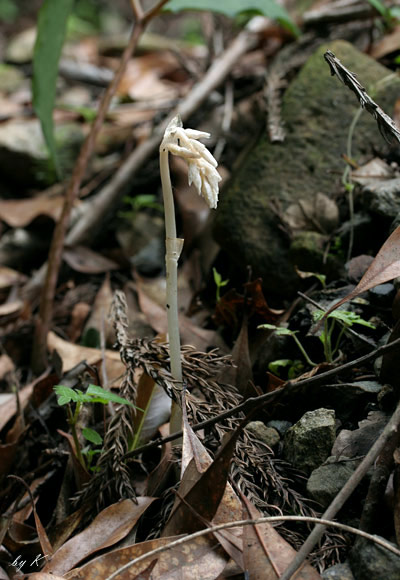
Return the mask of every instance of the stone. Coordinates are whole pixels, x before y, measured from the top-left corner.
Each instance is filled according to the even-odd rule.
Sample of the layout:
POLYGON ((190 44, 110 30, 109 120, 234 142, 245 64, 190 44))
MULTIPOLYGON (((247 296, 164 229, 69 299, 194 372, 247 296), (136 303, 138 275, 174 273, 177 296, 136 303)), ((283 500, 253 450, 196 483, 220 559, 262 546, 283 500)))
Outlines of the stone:
POLYGON ((368 291, 368 297, 372 306, 375 306, 381 308, 390 308, 396 293, 396 290, 394 284, 388 282, 388 283, 381 284, 372 288, 368 291))
POLYGON ((394 219, 400 213, 400 178, 396 178, 387 180, 383 182, 370 184, 363 188, 362 202, 365 208, 372 212, 384 217, 394 219))
POLYGON ((400 576, 400 557, 387 550, 373 542, 362 538, 358 538, 349 554, 349 563, 354 576, 355 580, 364 580, 368 579, 375 580, 399 580, 400 576))
POLYGON ((246 426, 246 430, 250 432, 260 441, 264 443, 268 446, 272 448, 277 446, 280 440, 279 434, 277 430, 271 427, 267 427, 262 421, 253 421, 246 426))
POLYGON ((328 507, 358 466, 360 462, 359 460, 337 460, 336 457, 330 457, 325 464, 320 466, 312 472, 307 482, 307 491, 310 497, 319 503, 324 509, 328 507))
POLYGON ((346 457, 357 457, 366 455, 387 424, 388 418, 386 414, 381 411, 374 411, 369 413, 367 419, 359 422, 359 428, 352 431, 345 429, 341 430, 336 440, 332 449, 332 455, 346 457))
MULTIPOLYGON (((264 132, 222 194, 214 225, 214 236, 231 258, 236 269, 243 271, 251 264, 253 276, 262 276, 265 290, 281 298, 285 295, 292 297, 299 283, 290 255, 291 229, 284 219, 286 210, 294 203, 313 203, 318 193, 331 197, 340 185, 340 179, 344 168, 342 156, 346 149, 346 141, 350 125, 360 106, 356 98, 336 77, 331 77, 323 55, 329 47, 346 67, 357 73, 357 77, 364 86, 379 86, 378 81, 391 75, 390 71, 346 42, 334 41, 320 48, 312 55, 283 96, 282 115, 286 127, 287 137, 283 143, 270 143, 264 132), (282 228, 282 220, 289 233, 282 228)), ((364 112, 352 139, 353 156, 359 163, 372 154, 373 148, 387 148, 373 117, 364 112)), ((400 90, 400 79, 394 78, 374 94, 375 99, 387 114, 391 114, 400 90)), ((320 224, 315 224, 315 231, 323 232, 320 224)))
MULTIPOLYGON (((39 121, 13 120, 0 125, 0 172, 3 177, 14 184, 32 186, 49 185, 55 182, 56 176, 44 139, 39 121)), ((60 164, 65 173, 71 171, 83 140, 84 136, 80 125, 73 123, 69 123, 55 127, 55 138, 58 149, 60 164)))
POLYGON ((289 421, 283 420, 279 420, 275 419, 275 420, 268 421, 267 426, 273 428, 282 436, 286 435, 285 434, 292 425, 293 424, 289 421))
POLYGON ((349 564, 346 562, 344 563, 337 564, 325 570, 322 574, 322 580, 355 580, 349 564))
POLYGON ((302 470, 308 474, 318 467, 330 456, 332 447, 335 440, 335 414, 334 410, 321 408, 313 411, 306 412, 296 424, 288 430, 284 438, 283 457, 297 468, 302 470))

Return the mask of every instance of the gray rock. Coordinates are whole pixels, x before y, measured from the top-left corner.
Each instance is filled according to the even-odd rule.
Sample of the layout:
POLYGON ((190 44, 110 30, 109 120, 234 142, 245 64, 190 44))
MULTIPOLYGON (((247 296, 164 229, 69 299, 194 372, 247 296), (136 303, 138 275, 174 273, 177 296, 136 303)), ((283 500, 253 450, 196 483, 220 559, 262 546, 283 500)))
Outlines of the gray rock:
MULTIPOLYGON (((15 183, 32 186, 37 185, 51 184, 55 181, 56 177, 47 147, 38 121, 14 120, 0 125, 0 174, 15 183)), ((84 137, 81 128, 78 124, 70 124, 55 127, 55 137, 58 148, 60 163, 65 172, 71 170, 84 137)))
POLYGON ((261 421, 253 421, 246 426, 246 430, 250 432, 260 441, 272 448, 277 446, 280 440, 279 432, 274 428, 268 427, 261 421))
POLYGON ((312 472, 307 483, 307 493, 324 508, 328 507, 331 502, 336 496, 353 473, 359 464, 360 460, 347 460, 337 461, 335 457, 331 457, 326 464, 319 467, 312 472))
POLYGON ((391 308, 392 304, 396 292, 394 284, 390 283, 385 283, 377 286, 373 288, 368 291, 368 296, 372 305, 383 308, 391 308))
POLYGON ((349 561, 355 580, 399 580, 400 576, 400 557, 374 543, 363 538, 358 538, 349 554, 349 561))
POLYGON ((278 433, 282 436, 286 435, 285 434, 292 425, 293 424, 289 421, 281 420, 272 420, 267 423, 267 427, 271 427, 278 431, 278 433))
POLYGON ((323 580, 355 580, 349 564, 345 562, 346 563, 337 564, 327 569, 323 572, 321 576, 323 580))
POLYGON ((400 212, 400 178, 393 178, 380 183, 375 183, 367 185, 363 190, 363 204, 366 209, 382 216, 385 217, 394 219, 400 212))
MULTIPOLYGON (((342 154, 345 149, 349 127, 359 106, 357 100, 337 78, 331 77, 323 56, 327 48, 333 51, 346 67, 355 72, 363 86, 378 85, 378 81, 392 73, 388 70, 344 41, 336 41, 318 49, 310 58, 285 93, 282 105, 282 115, 287 131, 287 139, 282 143, 270 143, 266 134, 262 135, 254 149, 247 157, 242 167, 223 193, 216 217, 214 232, 216 239, 232 258, 237 267, 244 269, 250 263, 254 275, 263 277, 264 287, 272 293, 291 295, 298 284, 298 279, 289 255, 290 237, 282 230, 282 221, 288 220, 287 209, 295 203, 314 203, 318 192, 328 196, 337 188, 333 176, 338 173, 337 183, 343 170, 342 154), (280 219, 270 207, 280 207, 280 219)), ((364 155, 370 155, 374 146, 386 147, 374 120, 370 115, 364 114, 359 121, 353 140, 354 157, 358 160, 364 155)), ((394 78, 392 82, 379 89, 374 98, 389 115, 400 91, 400 79, 394 78)), ((332 220, 329 208, 325 207, 318 216, 314 215, 312 221, 325 224, 332 220)), ((317 231, 315 224, 306 229, 317 231)), ((292 229, 286 221, 287 229, 292 229)))
POLYGON ((332 455, 337 456, 356 457, 366 455, 375 441, 383 430, 388 421, 388 417, 381 411, 370 412, 367 418, 359 423, 359 428, 355 430, 351 431, 343 429, 339 434, 332 449, 332 455))
POLYGON ((321 408, 316 410, 305 413, 301 419, 292 427, 287 431, 284 441, 283 455, 285 459, 296 467, 304 471, 309 474, 323 463, 330 454, 335 438, 335 411, 321 408))

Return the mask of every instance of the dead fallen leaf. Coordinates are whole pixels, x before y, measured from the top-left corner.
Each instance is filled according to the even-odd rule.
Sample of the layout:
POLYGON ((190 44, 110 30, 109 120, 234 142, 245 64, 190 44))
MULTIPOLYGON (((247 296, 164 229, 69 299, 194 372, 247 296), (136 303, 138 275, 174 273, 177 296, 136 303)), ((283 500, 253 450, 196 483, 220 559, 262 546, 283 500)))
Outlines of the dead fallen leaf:
POLYGON ((32 574, 31 575, 30 573, 29 578, 35 580, 65 580, 65 577, 57 575, 45 573, 43 572, 37 572, 32 574))
MULTIPOLYGON (((275 530, 271 524, 267 523, 244 526, 243 532, 244 538, 244 558, 245 568, 249 576, 253 580, 279 580, 280 576, 292 561, 296 554, 296 552, 275 530)), ((319 580, 322 578, 316 570, 306 563, 293 577, 293 580, 319 580)), ((244 519, 248 518, 256 519, 262 516, 259 512, 243 495, 242 497, 245 507, 244 519)))
POLYGON ((374 44, 371 51, 371 58, 379 59, 393 52, 397 52, 399 50, 400 42, 400 27, 398 24, 390 33, 386 33, 381 39, 381 40, 375 43, 374 44))
POLYGON ((400 276, 400 226, 398 226, 389 237, 383 245, 355 289, 339 301, 325 313, 324 318, 330 313, 345 303, 366 291, 378 285, 386 282, 400 276))
MULTIPOLYGON (((179 318, 182 344, 186 344, 191 345, 203 352, 207 352, 211 346, 216 346, 223 347, 222 341, 218 334, 214 331, 201 328, 197 326, 187 317, 180 313, 179 318)), ((166 310, 160 306, 143 291, 139 281, 137 284, 137 290, 140 308, 146 316, 148 322, 155 331, 160 334, 167 334, 167 317, 166 310)))
POLYGON ((118 269, 120 267, 117 263, 86 247, 80 246, 75 246, 72 248, 65 248, 63 254, 63 258, 72 269, 78 272, 88 274, 97 274, 107 272, 118 269))
POLYGON ((109 274, 107 274, 97 294, 88 320, 85 325, 85 332, 90 328, 96 329, 101 336, 104 332, 106 345, 113 345, 115 341, 115 333, 113 325, 109 315, 113 298, 113 292, 111 287, 109 274))
MULTIPOLYGON (((16 414, 17 410, 16 395, 12 393, 11 397, 7 397, 5 400, 0 399, 0 432, 11 418, 16 414)), ((35 381, 22 388, 18 393, 19 401, 22 410, 26 406, 27 402, 33 391, 34 386, 37 381, 35 381)))
POLYGON ((26 281, 27 277, 21 273, 17 271, 10 268, 4 266, 0 266, 0 289, 7 289, 11 287, 16 284, 22 283, 26 281))
POLYGON ((70 570, 85 558, 102 549, 112 546, 126 536, 133 527, 144 512, 154 500, 154 498, 145 497, 141 497, 137 499, 137 504, 129 499, 121 501, 108 507, 98 514, 91 524, 82 532, 69 540, 62 546, 57 551, 50 562, 44 567, 43 571, 62 575, 70 570))
MULTIPOLYGON (((215 580, 219 578, 227 563, 227 558, 215 539, 203 536, 184 544, 173 548, 157 555, 157 564, 153 570, 152 578, 159 580, 177 580, 188 579, 215 580)), ((117 569, 145 553, 166 545, 184 536, 176 536, 172 537, 159 538, 112 551, 99 557, 80 568, 72 571, 66 575, 66 580, 98 580, 108 576, 117 569)), ((155 556, 150 556, 149 558, 131 567, 118 575, 118 580, 132 580, 141 572, 147 569, 150 563, 154 560, 155 556)))
POLYGON ((14 200, 0 201, 0 218, 11 227, 18 228, 28 226, 37 216, 45 215, 51 218, 55 221, 59 220, 64 202, 64 197, 61 195, 56 196, 54 195, 42 194, 33 198, 18 200, 14 200))
MULTIPOLYGON (((14 371, 15 370, 15 366, 12 360, 8 355, 4 354, 0 355, 0 379, 4 379, 4 378, 6 374, 14 371)), ((11 394, 6 394, 4 395, 0 395, 0 409, 2 400, 1 397, 5 396, 7 398, 15 396, 11 394)))
MULTIPOLYGON (((47 345, 50 352, 56 350, 63 362, 63 372, 67 372, 84 360, 89 364, 95 366, 100 365, 102 358, 102 354, 101 350, 96 349, 73 344, 60 338, 53 332, 49 332, 48 337, 47 345)), ((107 376, 110 382, 116 379, 125 373, 125 368, 120 359, 119 353, 111 350, 105 350, 107 376)))

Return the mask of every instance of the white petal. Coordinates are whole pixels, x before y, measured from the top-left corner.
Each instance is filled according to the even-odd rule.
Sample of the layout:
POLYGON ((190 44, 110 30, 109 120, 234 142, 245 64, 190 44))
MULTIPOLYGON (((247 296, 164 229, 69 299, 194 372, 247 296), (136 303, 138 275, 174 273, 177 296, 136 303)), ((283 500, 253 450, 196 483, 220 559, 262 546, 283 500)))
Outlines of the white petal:
POLYGON ((210 137, 210 133, 205 132, 192 129, 185 129, 186 133, 189 138, 194 139, 208 138, 210 137))
POLYGON ((168 151, 173 154, 187 159, 192 159, 199 158, 200 154, 193 151, 184 147, 179 146, 174 143, 166 143, 165 146, 168 151))
POLYGON ((189 169, 188 176, 189 186, 193 183, 199 194, 201 194, 201 178, 200 174, 199 169, 196 163, 189 163, 189 169))

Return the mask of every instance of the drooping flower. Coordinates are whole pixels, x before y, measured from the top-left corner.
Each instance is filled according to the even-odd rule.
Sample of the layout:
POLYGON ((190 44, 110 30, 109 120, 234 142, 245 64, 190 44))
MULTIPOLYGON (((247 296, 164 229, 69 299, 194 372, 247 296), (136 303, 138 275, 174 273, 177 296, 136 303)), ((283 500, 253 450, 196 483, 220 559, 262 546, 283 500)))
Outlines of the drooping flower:
POLYGON ((212 155, 203 144, 197 140, 210 137, 210 133, 189 129, 184 129, 180 117, 177 116, 168 124, 160 149, 167 149, 170 153, 184 158, 188 164, 188 176, 189 186, 193 183, 199 193, 205 200, 209 207, 214 209, 217 207, 219 190, 219 182, 221 178, 216 168, 219 165, 212 155))

